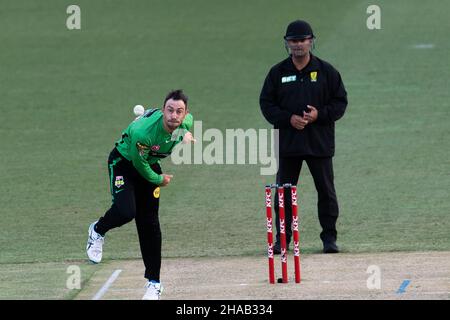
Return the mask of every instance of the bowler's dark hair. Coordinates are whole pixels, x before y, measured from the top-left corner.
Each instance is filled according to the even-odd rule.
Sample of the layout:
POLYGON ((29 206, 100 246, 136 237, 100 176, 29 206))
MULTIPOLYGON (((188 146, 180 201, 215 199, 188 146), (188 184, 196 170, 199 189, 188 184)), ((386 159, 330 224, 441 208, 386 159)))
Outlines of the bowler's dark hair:
POLYGON ((163 105, 164 107, 166 103, 169 99, 178 100, 182 100, 184 103, 187 110, 188 103, 188 99, 187 95, 185 95, 182 89, 177 89, 179 90, 174 90, 168 93, 164 101, 164 105, 163 105))

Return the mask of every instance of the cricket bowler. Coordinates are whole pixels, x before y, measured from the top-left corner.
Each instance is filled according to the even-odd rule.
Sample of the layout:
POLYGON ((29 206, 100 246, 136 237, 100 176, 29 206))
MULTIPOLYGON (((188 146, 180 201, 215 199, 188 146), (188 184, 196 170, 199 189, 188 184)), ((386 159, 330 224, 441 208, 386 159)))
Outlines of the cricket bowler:
POLYGON ((119 227, 135 219, 143 261, 145 266, 146 290, 143 300, 159 300, 163 288, 160 282, 161 254, 161 232, 158 214, 160 194, 160 188, 168 185, 174 176, 162 173, 160 161, 169 156, 176 145, 181 142, 187 143, 195 141, 189 131, 193 123, 193 117, 188 111, 188 97, 180 90, 174 90, 167 94, 162 109, 148 109, 127 127, 111 152, 108 159, 108 168, 112 198, 112 204, 109 210, 97 221, 90 225, 86 251, 90 261, 94 263, 100 263, 102 258, 102 251, 105 235, 109 230, 119 227))

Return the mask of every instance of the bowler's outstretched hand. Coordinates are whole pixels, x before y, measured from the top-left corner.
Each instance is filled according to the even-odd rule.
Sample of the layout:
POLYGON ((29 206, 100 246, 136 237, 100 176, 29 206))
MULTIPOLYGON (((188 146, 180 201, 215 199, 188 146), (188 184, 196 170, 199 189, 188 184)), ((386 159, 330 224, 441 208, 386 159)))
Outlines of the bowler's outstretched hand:
POLYGON ((166 174, 162 174, 163 178, 163 180, 161 184, 162 187, 167 186, 170 182, 173 177, 173 175, 166 174))
POLYGON ((184 136, 182 142, 182 143, 187 144, 191 142, 194 143, 196 142, 196 140, 193 136, 191 132, 187 132, 184 136))

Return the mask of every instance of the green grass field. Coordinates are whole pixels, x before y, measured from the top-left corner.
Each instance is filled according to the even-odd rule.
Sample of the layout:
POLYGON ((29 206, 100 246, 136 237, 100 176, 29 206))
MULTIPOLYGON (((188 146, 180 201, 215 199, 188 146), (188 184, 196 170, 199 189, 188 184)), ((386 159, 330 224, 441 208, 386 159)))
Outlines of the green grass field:
MULTIPOLYGON (((366 25, 368 1, 208 1, 144 0, 124 2, 78 0, 81 9, 81 30, 66 30, 68 1, 3 1, 0 16, 0 114, 1 118, 0 189, 0 299, 71 299, 76 294, 65 288, 66 267, 71 264, 81 265, 84 282, 96 269, 85 261, 85 243, 89 224, 103 214, 110 204, 106 160, 114 142, 131 120, 133 105, 160 106, 164 96, 170 89, 183 88, 190 97, 190 107, 195 119, 203 121, 203 129, 214 128, 271 128, 260 113, 258 98, 264 77, 271 66, 286 57, 282 40, 287 23, 298 18, 309 20, 317 36, 316 54, 334 65, 341 73, 348 92, 349 104, 346 115, 336 125, 335 179, 341 214, 338 224, 339 244, 344 252, 360 252, 450 250, 450 132, 449 49, 448 36, 450 3, 441 1, 376 1, 381 8, 381 30, 368 30, 366 25), (431 48, 415 48, 421 44, 433 44, 431 48), (28 286, 20 285, 25 278, 28 286)), ((263 185, 274 180, 274 176, 260 176, 260 165, 192 165, 176 166, 166 159, 162 169, 175 175, 173 183, 162 192, 160 215, 163 232, 163 257, 263 255, 266 249, 263 185)), ((310 173, 305 168, 300 177, 301 250, 307 254, 321 251, 315 191, 310 173)), ((138 258, 140 254, 134 222, 108 234, 104 250, 104 260, 138 258)))

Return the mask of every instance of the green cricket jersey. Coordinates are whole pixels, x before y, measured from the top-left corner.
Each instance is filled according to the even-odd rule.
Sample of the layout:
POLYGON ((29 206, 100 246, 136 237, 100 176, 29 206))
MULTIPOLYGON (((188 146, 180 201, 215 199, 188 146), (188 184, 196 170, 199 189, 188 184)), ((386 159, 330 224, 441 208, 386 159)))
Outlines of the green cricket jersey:
POLYGON ((122 138, 116 142, 116 147, 122 156, 131 162, 138 172, 148 181, 155 184, 161 184, 163 180, 163 176, 158 174, 151 169, 150 164, 159 163, 162 158, 169 156, 175 146, 182 141, 185 133, 192 127, 193 121, 193 117, 189 112, 186 116, 180 127, 171 134, 166 131, 163 126, 163 112, 158 109, 147 109, 144 114, 132 122, 125 130, 122 134, 122 138))

